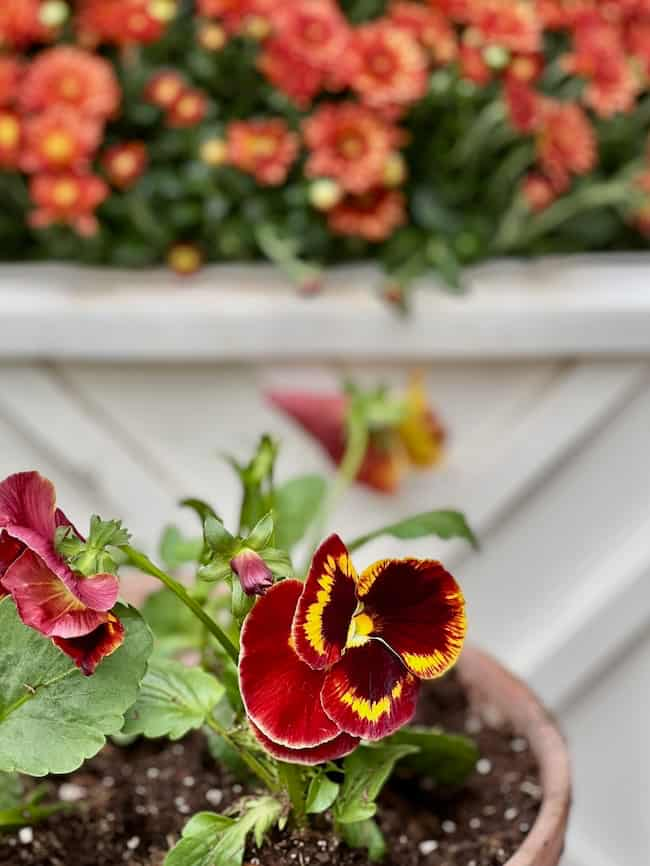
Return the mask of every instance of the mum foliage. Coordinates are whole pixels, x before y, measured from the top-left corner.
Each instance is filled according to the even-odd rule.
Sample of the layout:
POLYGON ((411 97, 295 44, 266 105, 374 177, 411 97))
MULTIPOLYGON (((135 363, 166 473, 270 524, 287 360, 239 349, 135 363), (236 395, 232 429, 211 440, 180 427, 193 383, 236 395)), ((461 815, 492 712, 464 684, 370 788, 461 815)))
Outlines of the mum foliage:
POLYGON ((362 258, 380 259, 390 277, 388 297, 399 301, 403 287, 431 269, 458 285, 460 266, 496 254, 562 252, 644 246, 649 222, 646 140, 650 122, 650 7, 647 0, 346 0, 75 0, 23 0, 0 9, 0 254, 6 258, 71 259, 100 264, 148 266, 166 259, 178 273, 193 273, 203 262, 271 258, 309 289, 322 265, 362 258))
MULTIPOLYGON (((462 781, 477 759, 472 742, 434 729, 404 729, 413 718, 422 681, 442 676, 459 658, 466 631, 464 599, 456 580, 437 560, 383 559, 357 574, 350 555, 380 533, 409 539, 431 535, 474 539, 460 513, 429 511, 347 542, 334 534, 319 545, 305 570, 298 567, 295 549, 312 526, 319 536, 325 508, 356 476, 365 454, 352 436, 331 490, 318 475, 295 478, 278 486, 273 478, 278 445, 265 436, 248 464, 233 462, 243 486, 239 525, 230 533, 210 504, 192 498, 183 503, 201 518, 202 535, 189 539, 172 526, 166 530, 161 547, 166 571, 133 546, 121 522, 93 517, 84 537, 57 506, 53 484, 34 471, 14 474, 0 483, 0 789, 0 830, 35 822, 66 806, 23 797, 17 774, 36 776, 71 772, 99 751, 109 735, 177 739, 198 728, 210 737, 211 751, 244 777, 248 794, 225 815, 206 813, 194 816, 166 860, 167 866, 239 866, 250 834, 260 846, 271 827, 306 823, 308 815, 328 811, 334 828, 351 846, 368 847, 372 859, 383 854, 382 834, 372 821, 379 792, 398 761, 420 753, 428 772, 450 782, 462 781), (164 587, 145 601, 141 612, 118 602, 118 594, 129 595, 130 573, 118 574, 119 566, 129 564, 158 579, 164 587)), ((355 398, 349 411, 364 427, 377 412, 377 402, 355 398)))

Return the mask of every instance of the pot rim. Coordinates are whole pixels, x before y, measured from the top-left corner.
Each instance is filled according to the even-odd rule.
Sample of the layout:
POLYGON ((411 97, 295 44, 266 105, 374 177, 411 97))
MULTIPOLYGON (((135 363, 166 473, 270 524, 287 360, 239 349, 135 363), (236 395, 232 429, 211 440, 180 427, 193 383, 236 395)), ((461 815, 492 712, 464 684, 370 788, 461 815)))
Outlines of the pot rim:
POLYGON ((543 793, 540 811, 529 833, 519 850, 503 866, 557 866, 563 849, 571 802, 571 768, 567 745, 555 719, 528 686, 487 653, 473 646, 466 646, 457 666, 459 678, 467 690, 470 703, 475 704, 479 712, 487 710, 501 721, 511 723, 517 733, 526 738, 538 762, 543 793))

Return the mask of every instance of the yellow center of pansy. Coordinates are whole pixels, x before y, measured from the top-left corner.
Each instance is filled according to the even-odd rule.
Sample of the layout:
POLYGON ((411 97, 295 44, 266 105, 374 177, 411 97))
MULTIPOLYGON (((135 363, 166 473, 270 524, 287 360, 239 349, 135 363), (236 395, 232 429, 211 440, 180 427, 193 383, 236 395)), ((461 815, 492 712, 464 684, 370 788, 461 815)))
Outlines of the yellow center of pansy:
POLYGON ((371 616, 362 611, 354 616, 351 621, 346 642, 346 647, 358 647, 366 644, 369 640, 369 635, 373 634, 376 630, 375 624, 371 616))

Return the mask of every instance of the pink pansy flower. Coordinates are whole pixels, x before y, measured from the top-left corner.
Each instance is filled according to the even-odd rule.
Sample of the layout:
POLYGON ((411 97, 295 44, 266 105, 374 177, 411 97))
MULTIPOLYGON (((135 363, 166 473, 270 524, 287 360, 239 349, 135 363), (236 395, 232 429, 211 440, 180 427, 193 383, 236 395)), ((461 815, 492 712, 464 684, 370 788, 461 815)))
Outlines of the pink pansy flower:
POLYGON ((36 471, 13 474, 0 483, 0 595, 11 595, 23 623, 51 639, 87 675, 92 674, 101 660, 116 650, 124 640, 124 629, 119 620, 110 613, 117 601, 119 590, 118 580, 113 574, 100 574, 89 577, 73 573, 56 549, 54 543, 56 528, 67 525, 73 533, 78 534, 63 512, 56 507, 54 486, 36 471))

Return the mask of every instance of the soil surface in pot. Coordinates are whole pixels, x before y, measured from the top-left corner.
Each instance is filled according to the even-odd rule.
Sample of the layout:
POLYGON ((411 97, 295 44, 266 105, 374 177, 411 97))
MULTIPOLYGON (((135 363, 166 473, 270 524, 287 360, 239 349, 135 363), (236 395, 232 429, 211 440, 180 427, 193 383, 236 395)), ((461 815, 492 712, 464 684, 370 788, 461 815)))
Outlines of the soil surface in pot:
MULTIPOLYGON (((214 764, 201 734, 195 734, 176 744, 141 741, 125 749, 111 745, 72 776, 50 780, 53 794, 69 800, 79 797, 78 810, 68 817, 59 816, 16 834, 0 836, 0 866, 161 866, 168 848, 174 844, 189 816, 197 811, 225 809, 248 791, 227 770, 214 764)), ((382 793, 378 819, 390 847, 385 861, 388 866, 499 866, 517 851, 536 818, 542 794, 535 760, 526 741, 505 728, 492 727, 469 709, 463 688, 453 674, 424 689, 417 721, 474 736, 482 754, 474 773, 460 790, 442 790, 426 780, 396 779, 382 793)), ((325 816, 319 829, 300 832, 274 832, 271 843, 258 851, 251 842, 244 862, 249 866, 368 866, 366 853, 352 850, 332 836, 325 816)))

